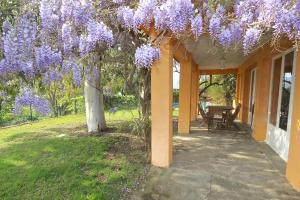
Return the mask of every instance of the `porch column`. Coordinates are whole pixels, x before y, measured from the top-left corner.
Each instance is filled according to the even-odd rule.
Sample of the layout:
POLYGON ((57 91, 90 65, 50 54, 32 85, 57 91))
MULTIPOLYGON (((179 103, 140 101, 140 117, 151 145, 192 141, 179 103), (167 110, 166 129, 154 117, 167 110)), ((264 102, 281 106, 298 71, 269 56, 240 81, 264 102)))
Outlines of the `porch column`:
POLYGON ((190 126, 190 122, 191 102, 191 80, 192 62, 191 55, 188 55, 186 59, 180 61, 180 78, 179 99, 179 110, 178 129, 178 133, 181 134, 189 134, 190 126))
POLYGON ((242 98, 241 121, 243 123, 247 123, 248 119, 249 103, 249 99, 250 81, 250 71, 248 70, 243 70, 242 73, 242 87, 241 87, 243 91, 242 94, 242 98))
POLYGON ((165 39, 165 40, 161 42, 160 49, 161 56, 159 60, 155 62, 151 70, 151 103, 152 125, 152 132, 151 136, 152 142, 151 144, 152 148, 152 165, 160 167, 167 167, 171 165, 172 159, 173 150, 172 137, 173 133, 172 112, 173 90, 173 71, 172 67, 173 65, 173 61, 172 46, 169 39, 165 39))
POLYGON ((200 96, 199 97, 200 93, 199 87, 201 75, 200 70, 198 65, 197 70, 197 88, 196 95, 197 93, 196 102, 196 116, 198 117, 199 110, 200 96))
POLYGON ((198 86, 199 82, 197 65, 193 62, 192 71, 191 95, 191 110, 190 117, 191 121, 195 121, 197 118, 197 96, 198 86))
POLYGON ((269 97, 270 83, 272 68, 272 59, 271 57, 267 57, 267 58, 259 60, 258 62, 256 74, 257 79, 256 84, 256 89, 255 106, 254 111, 253 132, 252 134, 256 141, 264 141, 266 138, 268 119, 268 113, 269 97))
POLYGON ((287 178, 291 183, 294 187, 296 189, 300 192, 300 137, 300 86, 300 51, 297 52, 296 65, 294 96, 292 114, 291 133, 288 162, 287 163, 287 167, 286 174, 287 178))
POLYGON ((236 80, 236 98, 235 100, 236 106, 239 102, 240 104, 240 84, 241 78, 240 73, 237 73, 236 80))

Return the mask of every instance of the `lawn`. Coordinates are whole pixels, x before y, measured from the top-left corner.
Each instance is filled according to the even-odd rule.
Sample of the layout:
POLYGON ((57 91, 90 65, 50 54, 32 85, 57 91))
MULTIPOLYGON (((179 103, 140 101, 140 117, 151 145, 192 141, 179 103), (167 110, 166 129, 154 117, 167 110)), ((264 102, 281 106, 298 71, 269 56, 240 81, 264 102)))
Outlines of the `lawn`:
POLYGON ((105 200, 114 199, 118 199, 128 191, 135 186, 138 178, 143 175, 146 166, 145 155, 141 143, 138 139, 122 130, 124 126, 131 118, 137 114, 136 111, 131 112, 125 111, 120 111, 114 114, 105 114, 110 127, 114 127, 104 136, 88 136, 84 134, 86 129, 84 115, 74 115, 56 118, 50 118, 29 124, 4 129, 0 129, 0 199, 101 199, 105 200))

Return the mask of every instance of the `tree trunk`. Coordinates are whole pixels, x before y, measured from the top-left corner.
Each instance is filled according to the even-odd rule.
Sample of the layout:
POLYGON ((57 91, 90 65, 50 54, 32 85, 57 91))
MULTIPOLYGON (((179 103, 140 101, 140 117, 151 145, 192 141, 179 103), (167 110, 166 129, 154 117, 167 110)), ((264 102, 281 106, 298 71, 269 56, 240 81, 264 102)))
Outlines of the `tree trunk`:
POLYGON ((151 102, 151 71, 148 69, 141 69, 141 74, 143 81, 143 82, 140 88, 139 94, 139 98, 141 113, 143 117, 147 118, 150 116, 151 102))
POLYGON ((94 66, 96 66, 99 74, 88 74, 84 86, 85 105, 86 111, 86 116, 88 131, 90 133, 98 133, 98 134, 103 130, 107 128, 105 118, 104 111, 104 107, 103 92, 101 88, 101 62, 100 64, 101 57, 98 55, 92 59, 94 66))
POLYGON ((104 113, 103 94, 100 90, 99 88, 95 87, 96 83, 96 82, 95 78, 91 78, 90 80, 86 80, 85 83, 84 91, 85 99, 86 117, 88 130, 89 133, 100 133, 101 131, 102 130, 106 128, 106 123, 104 113))

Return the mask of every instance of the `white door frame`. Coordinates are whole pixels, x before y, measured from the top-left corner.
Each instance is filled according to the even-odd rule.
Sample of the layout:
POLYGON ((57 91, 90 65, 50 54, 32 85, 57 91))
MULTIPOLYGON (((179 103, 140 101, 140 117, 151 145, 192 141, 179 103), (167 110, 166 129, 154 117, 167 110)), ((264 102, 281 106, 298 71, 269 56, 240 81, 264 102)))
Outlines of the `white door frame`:
POLYGON ((253 113, 255 108, 256 89, 256 78, 257 74, 256 72, 256 68, 255 68, 250 71, 250 87, 249 104, 248 119, 248 123, 252 129, 253 127, 253 121, 254 117, 253 113), (252 106, 254 103, 254 109, 252 109, 252 106), (252 105, 251 104, 252 102, 252 105))
POLYGON ((269 96, 268 117, 268 124, 266 141, 271 147, 274 151, 278 153, 283 160, 287 161, 289 148, 290 139, 291 119, 293 107, 294 91, 295 77, 297 57, 296 50, 294 49, 290 49, 283 53, 272 58, 272 65, 269 96), (291 89, 289 108, 288 120, 287 129, 286 131, 280 128, 279 129, 280 116, 280 112, 282 100, 282 89, 284 70, 285 59, 286 55, 294 51, 293 69, 293 73, 291 89), (276 122, 276 126, 270 123, 271 113, 273 84, 274 76, 275 61, 282 56, 281 67, 280 79, 279 92, 277 110, 276 122))

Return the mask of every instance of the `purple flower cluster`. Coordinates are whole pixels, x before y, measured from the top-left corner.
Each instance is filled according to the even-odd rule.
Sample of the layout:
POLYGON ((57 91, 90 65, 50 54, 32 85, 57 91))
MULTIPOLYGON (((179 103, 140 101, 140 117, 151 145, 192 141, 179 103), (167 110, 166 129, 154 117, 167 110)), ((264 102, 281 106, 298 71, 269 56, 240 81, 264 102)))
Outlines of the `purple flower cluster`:
POLYGON ((148 45, 143 45, 137 49, 135 53, 135 64, 139 67, 144 68, 148 68, 152 66, 153 62, 160 58, 160 50, 157 48, 152 47, 148 45))
POLYGON ((36 40, 37 34, 37 26, 36 22, 32 19, 31 20, 30 16, 24 15, 26 16, 20 17, 16 27, 16 32, 18 43, 18 49, 20 58, 18 59, 22 59, 25 60, 33 56, 33 52, 32 50, 35 44, 34 44, 36 40))
POLYGON ((4 21, 4 22, 2 26, 2 32, 5 34, 9 32, 9 31, 13 29, 13 27, 11 23, 8 18, 4 21))
POLYGON ((43 74, 43 83, 46 85, 50 85, 52 83, 56 82, 60 82, 62 79, 62 75, 57 69, 53 69, 53 70, 50 71, 50 70, 43 74))
POLYGON ((193 16, 193 5, 191 1, 192 0, 168 0, 158 7, 154 14, 155 24, 156 29, 163 29, 167 28, 171 30, 174 34, 178 34, 184 31, 189 23, 193 16))
POLYGON ((16 97, 14 105, 13 112, 16 115, 20 115, 24 107, 30 107, 34 109, 35 111, 41 115, 47 115, 51 112, 48 100, 45 99, 38 96, 34 94, 32 90, 28 89, 25 89, 23 93, 20 95, 16 97))
POLYGON ((72 76, 73 82, 76 87, 80 86, 82 82, 82 67, 79 63, 78 65, 74 59, 68 59, 70 60, 65 60, 62 67, 62 73, 66 75, 69 74, 73 75, 72 76))
POLYGON ((274 33, 280 35, 280 34, 284 34, 288 36, 291 40, 300 40, 300 1, 298 0, 296 4, 292 6, 284 1, 280 1, 280 3, 276 3, 279 5, 280 9, 277 8, 275 11, 277 11, 274 19, 274 23, 273 27, 274 29, 274 33))
POLYGON ((246 0, 248 1, 242 0, 244 1, 239 1, 235 6, 235 14, 238 19, 240 19, 241 23, 244 24, 250 24, 254 22, 257 18, 259 15, 261 9, 260 9, 262 5, 264 0, 246 0))
POLYGON ((220 34, 221 28, 221 20, 219 16, 216 15, 212 15, 214 16, 210 19, 209 28, 209 32, 211 37, 215 37, 215 38, 220 34))
POLYGON ((74 0, 62 0, 61 11, 61 16, 64 22, 65 21, 71 21, 75 23, 77 25, 83 25, 87 23, 88 21, 92 19, 94 12, 93 5, 93 1, 89 0, 82 1, 74 0))
POLYGON ((134 10, 126 6, 122 7, 120 7, 117 12, 117 18, 120 23, 126 28, 130 29, 134 29, 136 28, 136 24, 134 18, 134 10))
POLYGON ((17 40, 15 36, 15 32, 14 29, 13 29, 8 32, 5 35, 3 39, 3 44, 4 60, 1 61, 2 64, 1 65, 2 70, 1 71, 6 74, 7 73, 11 73, 18 72, 19 70, 18 61, 17 59, 18 55, 17 40))
POLYGON ((40 14, 43 30, 50 32, 52 32, 56 30, 60 23, 61 22, 60 17, 60 12, 61 0, 41 0, 40 5, 40 14))
POLYGON ((61 64, 62 60, 62 56, 60 52, 56 52, 52 50, 50 46, 44 45, 35 49, 35 56, 37 68, 38 71, 44 71, 48 69, 49 67, 53 67, 56 65, 57 65, 61 64))
POLYGON ((110 46, 113 44, 113 34, 111 30, 102 22, 99 23, 93 20, 90 20, 87 25, 87 30, 88 36, 87 38, 88 42, 92 43, 93 44, 100 43, 104 43, 110 46))
POLYGON ((149 27, 153 17, 154 12, 158 2, 156 1, 158 0, 140 0, 139 3, 139 5, 136 11, 135 10, 134 18, 136 27, 137 26, 144 25, 145 27, 149 27))
POLYGON ((224 20, 225 11, 226 11, 224 7, 220 5, 218 5, 218 6, 215 13, 212 16, 209 22, 209 32, 212 38, 217 38, 221 31, 221 27, 224 20))
POLYGON ((228 48, 231 46, 235 44, 237 44, 241 41, 242 37, 242 35, 243 31, 241 27, 238 23, 232 22, 234 23, 230 23, 227 27, 225 26, 223 26, 218 36, 218 39, 220 43, 223 47, 228 48))
POLYGON ((33 73, 34 75, 33 68, 34 70, 33 63, 33 50, 37 34, 37 26, 36 24, 29 15, 25 15, 17 20, 15 29, 7 20, 5 24, 3 40, 3 45, 4 59, 0 63, 0 70, 3 75, 13 73, 22 73, 28 78, 33 78, 33 73))
POLYGON ((203 32, 203 22, 201 14, 202 13, 198 14, 193 18, 191 20, 191 30, 193 34, 195 37, 199 37, 203 32))
POLYGON ((140 0, 137 9, 135 10, 126 6, 120 7, 117 13, 117 17, 120 23, 126 28, 135 30, 141 25, 142 25, 148 28, 153 18, 154 20, 156 29, 159 30, 170 29, 173 33, 178 34, 186 30, 188 26, 193 18, 193 5, 191 0, 167 0, 159 5, 157 0, 140 0))
POLYGON ((90 20, 87 25, 87 35, 81 35, 79 39, 79 50, 82 56, 89 53, 95 49, 97 44, 105 44, 109 46, 111 46, 112 45, 114 40, 112 31, 103 23, 99 23, 93 20, 90 20))
POLYGON ((60 37, 56 42, 63 42, 63 52, 65 56, 72 56, 73 53, 78 51, 82 54, 86 54, 92 52, 95 48, 98 43, 104 44, 110 46, 113 42, 113 38, 112 31, 102 22, 96 21, 96 12, 97 8, 94 6, 101 6, 93 0, 86 0, 82 1, 74 0, 50 0, 49 4, 48 1, 42 0, 40 6, 40 13, 44 32, 55 32, 60 37))
POLYGON ((244 53, 247 54, 251 51, 252 48, 256 45, 260 38, 261 34, 262 33, 260 29, 254 28, 249 28, 246 32, 244 37, 243 44, 244 53))
POLYGON ((73 48, 77 46, 78 44, 78 37, 73 33, 72 29, 72 25, 69 23, 64 23, 62 26, 62 37, 64 49, 64 54, 68 55, 72 52, 73 48))

